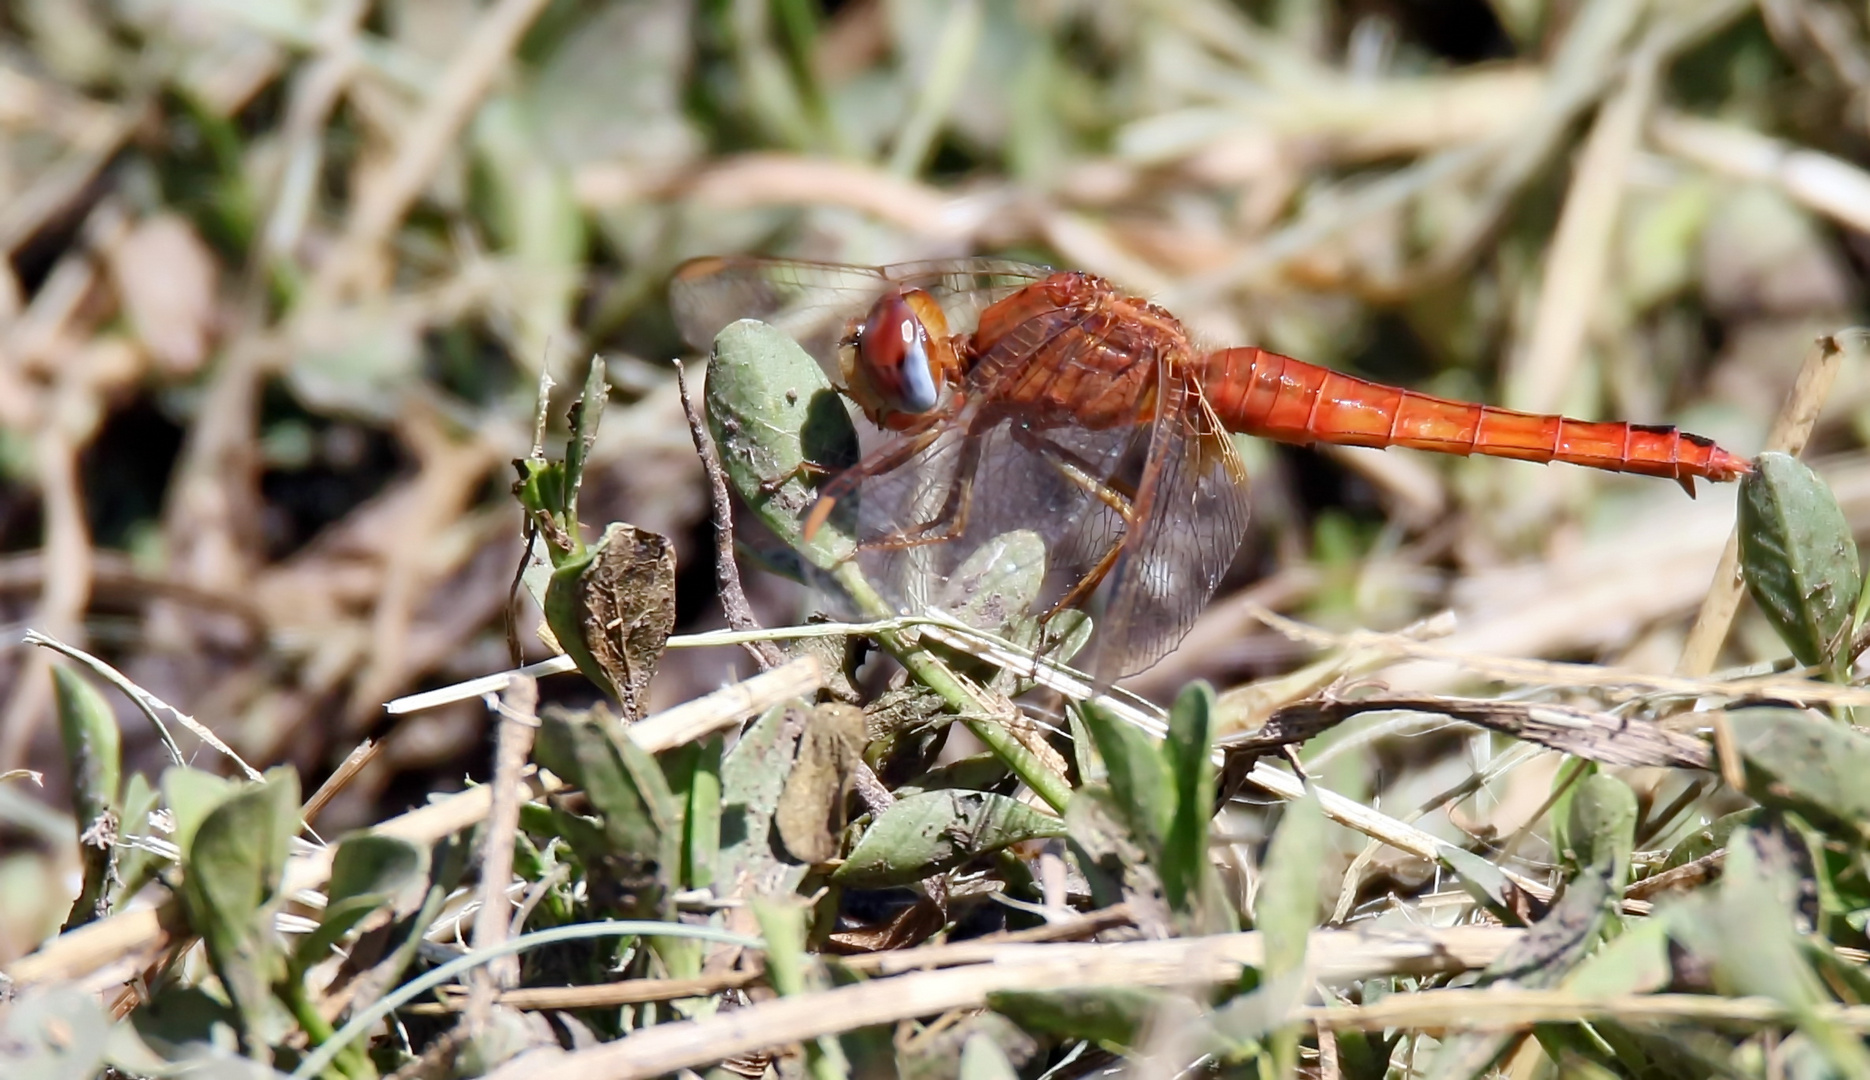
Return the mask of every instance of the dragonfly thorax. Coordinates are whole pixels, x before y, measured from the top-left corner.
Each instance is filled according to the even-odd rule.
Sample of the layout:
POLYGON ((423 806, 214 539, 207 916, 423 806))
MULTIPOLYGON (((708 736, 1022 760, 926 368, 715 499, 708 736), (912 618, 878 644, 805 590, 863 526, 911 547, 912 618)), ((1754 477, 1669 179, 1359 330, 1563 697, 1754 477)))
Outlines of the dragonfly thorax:
POLYGON ((893 291, 879 298, 862 321, 855 326, 840 357, 847 391, 873 422, 893 428, 938 408, 950 383, 959 376, 959 365, 941 307, 929 294, 921 290, 893 291))

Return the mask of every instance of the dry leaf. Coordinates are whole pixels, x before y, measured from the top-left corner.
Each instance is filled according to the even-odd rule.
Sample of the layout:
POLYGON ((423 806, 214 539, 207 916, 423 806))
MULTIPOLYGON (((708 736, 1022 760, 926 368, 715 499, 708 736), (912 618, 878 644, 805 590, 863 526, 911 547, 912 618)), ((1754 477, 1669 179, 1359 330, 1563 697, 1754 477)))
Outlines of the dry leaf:
POLYGON ((775 814, 775 825, 787 852, 804 863, 824 863, 836 856, 838 838, 844 827, 844 807, 853 772, 861 758, 865 737, 865 717, 861 709, 848 705, 833 703, 815 707, 800 741, 796 762, 787 780, 775 814))
POLYGON ((156 364, 171 376, 186 376, 198 369, 207 357, 214 322, 218 269, 214 256, 186 219, 177 214, 157 214, 135 225, 110 252, 110 269, 128 320, 156 364))

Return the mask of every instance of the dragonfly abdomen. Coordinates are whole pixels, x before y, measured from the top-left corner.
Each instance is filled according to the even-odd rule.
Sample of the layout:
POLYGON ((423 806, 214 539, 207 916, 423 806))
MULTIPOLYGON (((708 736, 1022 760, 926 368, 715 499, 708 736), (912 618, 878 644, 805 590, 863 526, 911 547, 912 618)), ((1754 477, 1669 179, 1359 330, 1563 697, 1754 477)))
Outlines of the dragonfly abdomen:
POLYGON ((1205 360, 1203 384, 1220 419, 1229 430, 1301 444, 1322 443, 1376 447, 1400 446, 1459 455, 1478 454, 1544 463, 1554 460, 1603 470, 1646 474, 1686 482, 1695 477, 1724 482, 1753 471, 1750 464, 1706 439, 1671 427, 1581 420, 1449 400, 1350 376, 1251 346, 1214 352, 1205 360))

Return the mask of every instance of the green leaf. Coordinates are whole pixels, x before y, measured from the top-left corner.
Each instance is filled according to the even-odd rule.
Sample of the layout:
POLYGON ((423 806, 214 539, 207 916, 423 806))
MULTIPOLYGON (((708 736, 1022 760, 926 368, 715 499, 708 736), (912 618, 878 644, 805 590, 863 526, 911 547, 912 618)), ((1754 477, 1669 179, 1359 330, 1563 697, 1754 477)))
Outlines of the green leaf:
POLYGON ((1665 988, 1673 977, 1670 965, 1667 922, 1661 919, 1632 920, 1626 930, 1577 965, 1561 984, 1566 990, 1584 999, 1653 992, 1665 988))
MULTIPOLYGON (((298 786, 296 774, 284 767, 269 771, 266 781, 234 793, 206 816, 189 847, 185 868, 190 885, 187 893, 197 901, 195 912, 213 921, 232 925, 246 922, 275 895, 286 860, 289 842, 298 829, 298 786)), ((209 937, 213 930, 196 927, 209 937)))
POLYGON ((746 505, 777 536, 821 569, 831 569, 854 555, 855 501, 841 503, 809 541, 803 537, 803 524, 818 500, 817 482, 857 463, 857 439, 848 411, 818 363, 786 333, 751 319, 726 326, 716 337, 704 397, 709 425, 729 480, 746 505))
POLYGON ((1456 875, 1456 883, 1495 917, 1508 925, 1520 925, 1524 922, 1513 901, 1518 887, 1492 862, 1464 849, 1442 844, 1437 851, 1439 861, 1456 875))
POLYGON ((1028 1031, 1067 1038, 1084 1039, 1120 1047, 1135 1046, 1138 1036, 1159 1012, 1177 1001, 1173 994, 1156 988, 1124 986, 1098 986, 1043 990, 990 991, 986 999, 988 1007, 1014 1020, 1028 1031))
POLYGON ((781 996, 795 996, 809 991, 806 917, 808 908, 796 899, 753 897, 749 902, 765 944, 766 973, 773 990, 781 996))
MULTIPOLYGON (((537 443, 528 457, 512 461, 519 474, 512 490, 532 523, 538 527, 546 554, 556 571, 570 564, 584 566, 590 562, 578 516, 578 493, 609 393, 601 357, 593 357, 582 391, 571 407, 570 419, 573 430, 561 462, 546 461, 537 443)), ((534 438, 542 440, 548 402, 541 396, 538 418, 539 429, 534 438)))
POLYGON ((1146 847, 1151 861, 1159 866, 1163 849, 1176 815, 1175 779, 1168 762, 1156 740, 1089 700, 1079 710, 1101 760, 1115 802, 1136 839, 1146 847))
MULTIPOLYGON (((1627 867, 1636 819, 1635 797, 1628 787, 1613 777, 1595 774, 1577 785, 1569 826, 1580 869, 1545 915, 1482 973, 1481 984, 1546 989, 1562 983, 1599 941, 1608 927, 1627 867)), ((1514 1043, 1509 1035, 1472 1032, 1454 1035, 1440 1046, 1428 1074, 1435 1076, 1476 1076, 1491 1067, 1514 1043)))
POLYGON ((1291 1018, 1305 1003, 1315 985, 1302 966, 1276 975, 1268 974, 1264 981, 1251 992, 1235 998, 1214 1013, 1208 1025, 1211 1039, 1227 1047, 1230 1056, 1243 1057, 1253 1054, 1268 1034, 1275 1037, 1275 1053, 1283 1056, 1279 1061, 1282 1075, 1292 1075, 1290 1064, 1296 1051, 1297 1029, 1291 1025, 1291 1018))
POLYGON ((1017 530, 997 535, 973 550, 947 580, 935 605, 965 623, 984 630, 997 630, 1028 614, 1038 598, 1046 574, 1046 548, 1039 535, 1029 530, 1017 530))
POLYGON ((1129 807, 1122 807, 1109 787, 1091 783, 1074 791, 1065 812, 1069 849, 1085 879, 1095 909, 1126 901, 1144 913, 1138 918, 1164 925, 1171 919, 1156 868, 1128 823, 1129 807))
POLYGON ((728 889, 745 879, 771 883, 772 891, 787 891, 801 879, 806 869, 803 865, 782 863, 774 852, 771 823, 795 755, 796 746, 810 713, 803 705, 791 702, 772 707, 745 731, 721 763, 721 799, 720 849, 715 881, 728 889))
POLYGON ((169 861, 143 845, 130 842, 139 837, 149 837, 156 831, 149 818, 160 802, 162 794, 141 772, 132 774, 123 786, 119 832, 121 840, 117 857, 116 882, 112 892, 112 907, 116 908, 129 898, 137 895, 159 870, 169 865, 169 861))
POLYGON ((224 800, 205 816, 186 851, 182 897, 193 929, 202 937, 210 962, 239 1015, 245 1042, 256 1045, 267 1022, 271 987, 285 975, 285 953, 273 925, 273 912, 291 838, 299 829, 299 788, 296 773, 284 767, 270 770, 262 783, 247 786, 224 800))
POLYGON ((1326 820, 1316 794, 1309 786, 1301 799, 1287 803, 1268 851, 1264 878, 1257 895, 1254 924, 1267 944, 1263 972, 1268 978, 1303 969, 1309 933, 1317 925, 1320 869, 1326 850, 1326 820))
POLYGON ((368 915, 394 900, 399 894, 426 881, 429 858, 428 850, 398 838, 372 833, 361 833, 344 838, 334 855, 331 876, 327 889, 328 901, 316 931, 303 937, 294 951, 294 962, 301 971, 324 959, 331 948, 368 915))
POLYGON ((103 916, 110 885, 114 839, 120 830, 119 793, 121 770, 121 739, 116 717, 103 696, 79 673, 61 664, 53 666, 58 722, 72 784, 71 802, 78 835, 84 881, 62 929, 68 931, 103 916))
POLYGON ((608 386, 605 366, 600 356, 593 355, 589 366, 585 383, 577 400, 572 407, 571 416, 573 431, 566 448, 565 465, 569 526, 576 536, 578 501, 584 472, 595 442, 608 399, 608 386))
POLYGON ((1816 717, 1804 711, 1786 708, 1760 707, 1732 711, 1726 717, 1745 768, 1747 793, 1763 804, 1793 810, 1823 830, 1860 843, 1870 840, 1870 788, 1863 780, 1870 772, 1870 738, 1856 728, 1816 717))
POLYGON ((196 986, 171 983, 155 989, 151 999, 130 1013, 129 1020, 133 1031, 149 1052, 171 1061, 232 1055, 224 1034, 237 1027, 237 1016, 226 1003, 196 986))
MULTIPOLYGON (((547 461, 541 458, 514 460, 519 477, 512 492, 529 515, 545 514, 561 522, 569 521, 571 497, 565 463, 547 461)), ((556 549, 548 549, 551 554, 559 554, 556 549)))
POLYGON ((1573 857, 1581 872, 1600 876, 1607 882, 1611 892, 1620 894, 1627 881, 1638 813, 1635 795, 1621 779, 1604 773, 1594 773, 1575 786, 1568 816, 1567 835, 1574 846, 1573 857))
POLYGON ((242 783, 200 770, 175 765, 165 770, 161 779, 163 801, 171 813, 174 825, 172 839, 179 850, 186 853, 192 845, 196 832, 209 813, 243 787, 242 783))
POLYGON ((951 761, 922 771, 911 780, 896 787, 894 791, 899 798, 943 789, 987 790, 1007 778, 1008 770, 1004 762, 991 753, 981 753, 951 761))
MULTIPOLYGON (((749 902, 766 944, 765 954, 767 979, 780 996, 797 996, 817 989, 806 946, 808 907, 799 899, 755 897, 749 902)), ((849 1075, 848 1063, 836 1039, 830 1036, 821 1036, 804 1044, 807 1069, 815 1080, 842 1080, 849 1075)))
POLYGON ((1830 490, 1802 463, 1786 454, 1761 454, 1756 471, 1742 482, 1738 509, 1740 562, 1749 590, 1794 655, 1802 664, 1828 667, 1840 676, 1852 607, 1862 588, 1861 571, 1851 529, 1830 490))
POLYGON ((974 857, 1026 839, 1064 836, 1064 822, 1016 800, 993 793, 943 790, 902 798, 875 820, 832 879, 861 888, 908 884, 953 868, 974 857))
POLYGON ((1709 967, 1716 990, 1725 995, 1756 995, 1774 999, 1791 1010, 1804 1034, 1822 1049, 1842 1076, 1870 1076, 1870 1055, 1859 1040, 1820 1016, 1816 1010, 1834 1000, 1806 959, 1792 908, 1800 887, 1790 874, 1757 858, 1749 831, 1734 834, 1719 891, 1698 893, 1668 911, 1671 936, 1709 967))
POLYGON ((549 707, 543 712, 535 755, 541 764, 582 789, 601 820, 602 846, 593 850, 588 838, 568 837, 578 851, 603 892, 600 902, 604 907, 645 914, 662 911, 680 861, 681 811, 655 758, 624 735, 616 719, 600 706, 581 713, 549 707))
POLYGON ((705 739, 690 742, 659 755, 673 795, 683 809, 682 862, 678 879, 684 888, 706 888, 713 884, 719 855, 722 812, 722 773, 724 737, 718 734, 705 739))
POLYGON ((1310 982, 1303 977, 1309 936, 1318 919, 1320 863, 1326 849, 1325 817, 1315 791, 1309 783, 1302 799, 1287 803, 1267 856, 1265 876, 1257 897, 1254 922, 1265 943, 1265 958, 1261 973, 1263 984, 1247 998, 1230 1005, 1228 1013, 1234 1024, 1220 1027, 1238 1043, 1246 1039, 1259 1040, 1268 1036, 1279 1076, 1295 1076, 1299 1032, 1287 1019, 1301 1002, 1310 982), (1243 1029, 1240 1021, 1257 1013, 1263 1017, 1261 1030, 1243 1029))
POLYGON ((74 815, 82 828, 117 809, 121 770, 121 734, 115 715, 101 693, 76 671, 60 663, 52 667, 59 727, 74 788, 72 795, 74 815))
MULTIPOLYGON (((1161 853, 1160 872, 1167 901, 1173 910, 1188 914, 1203 906, 1200 902, 1204 882, 1212 873, 1208 850, 1209 824, 1215 809, 1215 775, 1210 753, 1213 734, 1215 698, 1212 688, 1203 681, 1190 684, 1179 693, 1170 712, 1168 737, 1161 746, 1173 785, 1173 810, 1161 853)), ((1218 932, 1232 927, 1218 927, 1206 928, 1218 932)))

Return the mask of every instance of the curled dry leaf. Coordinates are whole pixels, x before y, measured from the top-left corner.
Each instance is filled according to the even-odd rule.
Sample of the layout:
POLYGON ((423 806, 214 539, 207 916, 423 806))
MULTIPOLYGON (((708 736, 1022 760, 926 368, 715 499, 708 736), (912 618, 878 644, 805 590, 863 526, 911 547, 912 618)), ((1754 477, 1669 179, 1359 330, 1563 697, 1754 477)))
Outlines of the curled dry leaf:
POLYGON ((825 863, 837 855, 838 840, 845 824, 844 808, 855 770, 861 762, 865 738, 865 717, 862 709, 837 702, 814 707, 800 740, 797 759, 787 779, 773 820, 787 852, 803 863, 825 863))
POLYGON ((206 359, 213 330, 218 268, 213 254, 184 217, 168 213, 152 216, 134 226, 110 252, 109 266, 127 318, 155 364, 170 376, 185 376, 197 370, 206 359))
POLYGON ((675 622, 675 569, 672 543, 665 536, 622 523, 611 523, 588 559, 568 563, 555 572, 547 593, 546 609, 556 635, 583 672, 620 702, 628 720, 640 719, 645 711, 649 683, 675 622))

